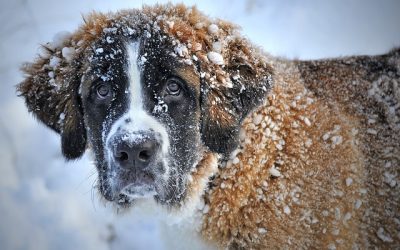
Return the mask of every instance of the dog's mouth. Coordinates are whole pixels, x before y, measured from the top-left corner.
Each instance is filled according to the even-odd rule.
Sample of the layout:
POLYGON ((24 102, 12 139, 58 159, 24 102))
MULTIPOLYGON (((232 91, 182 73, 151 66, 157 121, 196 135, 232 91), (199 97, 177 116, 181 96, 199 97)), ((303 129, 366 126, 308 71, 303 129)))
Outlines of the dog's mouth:
POLYGON ((154 198, 157 194, 156 189, 154 185, 146 184, 141 184, 133 183, 126 186, 122 189, 118 195, 118 199, 116 200, 117 204, 125 205, 130 204, 134 202, 134 200, 141 199, 145 199, 154 198))
MULTIPOLYGON (((104 173, 104 175, 99 176, 100 180, 99 190, 102 196, 108 201, 118 205, 127 206, 133 204, 135 200, 144 199, 155 199, 159 195, 160 187, 157 187, 158 179, 154 174, 146 173, 142 172, 138 173, 134 171, 128 171, 117 169, 120 171, 112 171, 104 173)), ((114 169, 118 167, 113 166, 114 169)))

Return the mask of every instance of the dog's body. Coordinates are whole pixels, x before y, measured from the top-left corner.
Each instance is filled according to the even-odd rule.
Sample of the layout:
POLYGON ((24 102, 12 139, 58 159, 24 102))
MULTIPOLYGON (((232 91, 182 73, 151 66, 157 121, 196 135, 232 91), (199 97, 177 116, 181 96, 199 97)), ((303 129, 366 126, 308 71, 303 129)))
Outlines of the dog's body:
POLYGON ((99 174, 99 189, 104 198, 127 208, 138 199, 151 199, 175 213, 196 213, 200 233, 209 246, 236 248, 332 248, 400 247, 400 185, 399 181, 400 147, 400 50, 395 50, 386 55, 373 57, 357 57, 317 61, 290 61, 265 55, 240 36, 235 26, 220 20, 211 20, 192 8, 168 5, 103 15, 94 13, 78 31, 62 40, 61 46, 47 45, 47 54, 24 69, 28 77, 18 88, 25 97, 28 107, 44 123, 61 134, 63 154, 69 159, 78 158, 88 146, 93 150, 99 174))
POLYGON ((268 95, 268 101, 250 116, 243 124, 240 151, 235 151, 225 168, 221 169, 213 183, 215 187, 208 198, 210 208, 204 232, 211 239, 224 239, 225 245, 237 240, 235 246, 244 247, 251 245, 261 249, 263 245, 272 248, 318 248, 362 249, 374 246, 399 247, 399 228, 400 196, 398 184, 399 166, 399 80, 399 51, 394 51, 389 55, 373 57, 358 57, 307 62, 297 61, 293 62, 271 59, 274 70, 274 86, 268 95), (396 113, 391 112, 389 107, 397 107, 396 113))

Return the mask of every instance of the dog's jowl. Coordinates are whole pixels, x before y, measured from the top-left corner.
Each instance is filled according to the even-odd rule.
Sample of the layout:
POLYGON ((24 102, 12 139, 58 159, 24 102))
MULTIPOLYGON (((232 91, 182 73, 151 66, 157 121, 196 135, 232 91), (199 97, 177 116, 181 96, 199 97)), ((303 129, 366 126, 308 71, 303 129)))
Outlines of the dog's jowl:
POLYGON ((393 50, 385 55, 352 57, 315 61, 294 61, 270 56, 241 36, 236 26, 222 20, 208 18, 196 9, 178 5, 160 5, 106 14, 95 13, 85 17, 84 24, 58 44, 47 43, 38 59, 23 68, 27 78, 18 85, 19 94, 24 97, 28 108, 41 122, 60 134, 63 155, 68 159, 77 159, 87 150, 92 151, 98 172, 98 188, 100 195, 120 209, 129 209, 139 201, 150 200, 167 211, 193 222, 194 231, 211 247, 240 249, 313 248, 329 249, 400 248, 400 50, 393 50))

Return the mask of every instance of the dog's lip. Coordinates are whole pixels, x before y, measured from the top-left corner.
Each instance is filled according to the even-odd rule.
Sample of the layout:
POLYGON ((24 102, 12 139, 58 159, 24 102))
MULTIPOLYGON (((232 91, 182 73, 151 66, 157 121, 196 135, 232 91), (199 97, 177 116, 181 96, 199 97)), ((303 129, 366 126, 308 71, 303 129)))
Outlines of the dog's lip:
POLYGON ((157 194, 155 186, 153 185, 148 184, 144 183, 131 183, 122 188, 118 195, 117 203, 130 203, 135 200, 138 199, 154 198, 157 194))
POLYGON ((143 183, 131 183, 124 187, 120 192, 120 193, 128 195, 132 195, 147 196, 152 193, 156 193, 154 185, 147 184, 143 183))

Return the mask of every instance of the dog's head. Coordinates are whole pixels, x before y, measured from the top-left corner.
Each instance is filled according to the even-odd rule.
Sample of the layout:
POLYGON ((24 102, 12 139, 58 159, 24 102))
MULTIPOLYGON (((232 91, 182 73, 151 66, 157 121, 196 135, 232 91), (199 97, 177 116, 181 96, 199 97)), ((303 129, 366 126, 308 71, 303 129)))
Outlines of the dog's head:
MULTIPOLYGON (((194 8, 166 5, 126 11, 106 15, 94 13, 86 18, 84 24, 75 33, 64 36, 54 43, 45 44, 45 53, 33 63, 25 65, 26 78, 17 88, 24 98, 29 109, 38 119, 61 135, 62 152, 67 159, 79 158, 89 146, 94 152, 101 194, 108 200, 123 204, 129 203, 136 198, 153 197, 160 203, 178 206, 187 199, 188 189, 200 162, 210 155, 227 155, 237 147, 240 125, 248 113, 263 101, 270 86, 272 71, 256 48, 239 35, 236 26, 220 20, 211 20, 200 13, 194 8)), ((205 173, 203 177, 207 178, 213 173, 205 173)))

